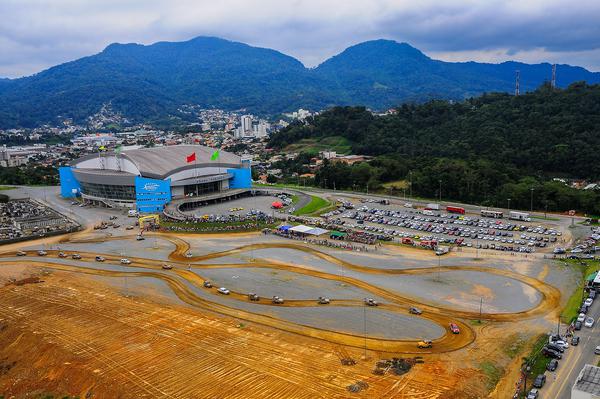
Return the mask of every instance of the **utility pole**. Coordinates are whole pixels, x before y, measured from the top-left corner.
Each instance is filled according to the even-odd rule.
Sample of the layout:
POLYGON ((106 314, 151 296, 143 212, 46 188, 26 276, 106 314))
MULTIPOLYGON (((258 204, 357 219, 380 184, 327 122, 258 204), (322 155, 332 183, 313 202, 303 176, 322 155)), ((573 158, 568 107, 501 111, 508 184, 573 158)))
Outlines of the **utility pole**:
POLYGON ((519 96, 520 94, 520 71, 518 70, 516 70, 516 74, 515 89, 515 96, 519 96))
POLYGON ((481 323, 482 311, 482 309, 483 297, 480 297, 480 301, 479 314, 479 323, 481 323))
POLYGON ((552 89, 555 89, 556 87, 556 69, 557 65, 555 64, 553 64, 552 67, 552 74, 551 85, 552 89))
POLYGON ((507 199, 508 205, 508 211, 509 215, 507 216, 510 216, 510 205, 511 199, 509 198, 507 199))
POLYGON ((367 326, 366 309, 366 305, 363 306, 364 332, 364 358, 366 361, 367 357, 367 326))
POLYGON ((412 171, 409 171, 409 195, 412 199, 412 171))
POLYGON ((533 209, 533 195, 534 189, 533 186, 530 190, 531 194, 530 201, 530 210, 532 213, 533 209))

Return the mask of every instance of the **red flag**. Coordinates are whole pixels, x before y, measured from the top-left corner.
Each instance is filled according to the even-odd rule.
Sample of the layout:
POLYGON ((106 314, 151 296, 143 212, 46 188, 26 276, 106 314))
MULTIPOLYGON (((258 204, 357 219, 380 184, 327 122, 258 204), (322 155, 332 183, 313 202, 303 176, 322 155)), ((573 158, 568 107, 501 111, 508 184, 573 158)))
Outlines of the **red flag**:
POLYGON ((190 163, 195 161, 196 160, 196 156, 195 152, 191 154, 186 157, 187 164, 188 163, 190 163))

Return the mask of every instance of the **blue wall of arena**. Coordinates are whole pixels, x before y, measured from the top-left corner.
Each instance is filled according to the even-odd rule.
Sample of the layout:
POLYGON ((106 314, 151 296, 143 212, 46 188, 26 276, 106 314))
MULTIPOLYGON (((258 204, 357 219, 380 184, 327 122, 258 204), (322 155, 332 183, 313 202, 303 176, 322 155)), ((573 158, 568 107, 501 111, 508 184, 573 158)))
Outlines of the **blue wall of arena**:
POLYGON ((81 190, 80 184, 76 179, 74 175, 70 166, 60 166, 59 169, 59 175, 61 191, 61 196, 64 198, 72 198, 76 197, 80 194, 81 190))
POLYGON ((229 180, 229 188, 232 189, 247 188, 251 188, 252 179, 251 174, 251 169, 248 161, 245 161, 242 163, 247 164, 247 167, 239 169, 227 169, 228 173, 233 175, 233 178, 229 180))
POLYGON ((138 212, 143 213, 161 212, 166 204, 171 201, 171 196, 170 179, 164 180, 160 180, 145 178, 137 176, 135 179, 136 205, 138 212))

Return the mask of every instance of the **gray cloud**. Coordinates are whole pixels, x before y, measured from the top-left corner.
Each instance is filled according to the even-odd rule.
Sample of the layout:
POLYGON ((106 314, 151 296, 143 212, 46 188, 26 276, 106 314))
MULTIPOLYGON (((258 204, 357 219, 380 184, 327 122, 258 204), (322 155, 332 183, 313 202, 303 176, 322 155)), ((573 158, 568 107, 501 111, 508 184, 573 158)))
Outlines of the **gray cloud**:
POLYGON ((422 0, 418 2, 403 0, 220 0, 44 0, 1 0, 0 7, 3 22, 0 26, 0 76, 16 77, 31 74, 56 64, 99 52, 111 42, 135 42, 147 44, 165 40, 172 41, 185 40, 200 35, 211 35, 276 49, 298 58, 309 66, 313 66, 348 46, 364 40, 386 38, 408 42, 434 57, 457 61, 472 60, 496 62, 512 59, 528 62, 548 61, 581 65, 594 70, 600 69, 600 2, 593 0, 564 0, 456 0, 452 1, 422 0))

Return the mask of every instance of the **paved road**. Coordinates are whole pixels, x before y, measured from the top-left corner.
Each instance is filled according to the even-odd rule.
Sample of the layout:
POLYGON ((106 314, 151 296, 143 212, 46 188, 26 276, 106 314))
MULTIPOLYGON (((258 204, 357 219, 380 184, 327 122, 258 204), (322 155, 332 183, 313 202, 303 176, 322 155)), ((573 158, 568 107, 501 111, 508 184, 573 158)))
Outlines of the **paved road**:
POLYGON ((600 360, 600 356, 593 353, 596 346, 600 345, 600 302, 600 298, 597 298, 588 315, 596 320, 593 328, 582 327, 582 330, 575 332, 581 339, 579 346, 571 346, 565 352, 556 372, 546 372, 547 376, 547 383, 540 391, 540 398, 571 399, 571 389, 579 373, 585 364, 591 364, 596 365, 600 360))

